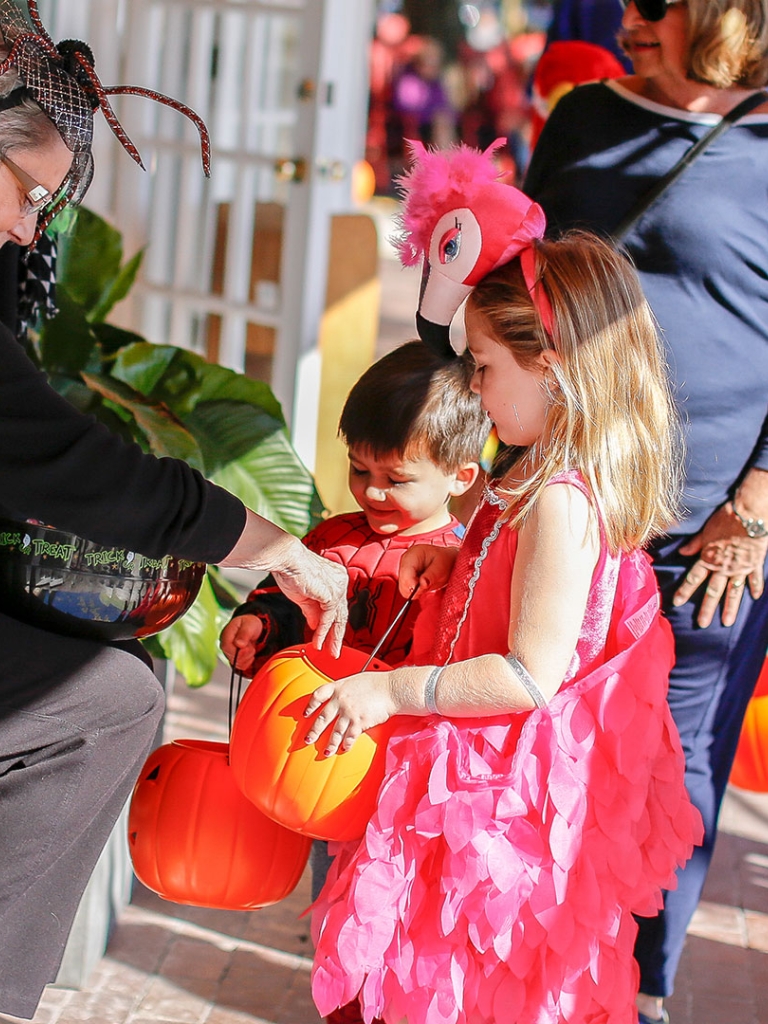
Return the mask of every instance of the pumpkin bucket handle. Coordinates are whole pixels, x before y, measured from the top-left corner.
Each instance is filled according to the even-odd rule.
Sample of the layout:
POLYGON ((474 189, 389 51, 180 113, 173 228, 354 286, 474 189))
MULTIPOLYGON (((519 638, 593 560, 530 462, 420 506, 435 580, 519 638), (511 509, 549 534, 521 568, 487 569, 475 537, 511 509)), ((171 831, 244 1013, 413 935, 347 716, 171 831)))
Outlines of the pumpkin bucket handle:
POLYGON ((228 715, 228 742, 231 737, 234 715, 240 703, 242 693, 243 673, 237 669, 237 656, 240 652, 238 649, 231 670, 229 688, 228 715), (235 687, 235 679, 237 676, 237 684, 235 687))
MULTIPOLYGON (((419 583, 417 583, 392 621, 373 649, 370 655, 360 671, 365 672, 382 649, 386 641, 393 633, 410 606, 419 588, 419 583)), ((394 642, 394 635, 392 639, 394 642)))

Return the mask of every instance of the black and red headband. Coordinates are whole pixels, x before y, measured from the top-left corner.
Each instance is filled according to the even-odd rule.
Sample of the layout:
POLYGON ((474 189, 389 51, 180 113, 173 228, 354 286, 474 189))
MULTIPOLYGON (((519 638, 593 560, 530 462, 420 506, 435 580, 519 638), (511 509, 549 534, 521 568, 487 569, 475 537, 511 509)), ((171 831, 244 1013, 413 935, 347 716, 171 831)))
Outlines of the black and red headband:
POLYGON ((200 134, 203 168, 206 175, 210 175, 210 139, 204 122, 191 108, 180 102, 155 91, 136 86, 103 86, 94 69, 94 57, 88 45, 78 40, 66 40, 54 45, 40 19, 36 0, 26 0, 29 18, 25 18, 14 0, 0 0, 0 37, 8 54, 0 63, 0 77, 12 70, 17 71, 20 85, 0 101, 0 111, 16 105, 28 96, 41 108, 54 124, 67 147, 73 154, 72 166, 54 204, 41 213, 36 238, 63 206, 80 203, 92 179, 93 169, 91 150, 93 138, 93 113, 100 108, 113 132, 129 155, 143 168, 142 158, 117 118, 107 97, 113 95, 137 95, 152 99, 179 111, 194 123, 200 134))

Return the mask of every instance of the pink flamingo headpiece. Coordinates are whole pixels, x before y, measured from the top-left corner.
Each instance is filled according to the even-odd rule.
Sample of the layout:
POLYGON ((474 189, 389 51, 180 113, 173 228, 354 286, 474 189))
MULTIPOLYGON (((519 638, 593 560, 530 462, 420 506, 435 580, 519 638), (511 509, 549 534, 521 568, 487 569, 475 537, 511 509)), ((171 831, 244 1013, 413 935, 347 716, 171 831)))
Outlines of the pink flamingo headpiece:
POLYGON ((551 335, 553 328, 552 308, 536 274, 533 241, 543 237, 546 221, 542 208, 514 187, 501 181, 491 155, 506 141, 500 138, 483 152, 461 144, 439 151, 429 151, 419 142, 408 143, 415 160, 412 168, 398 179, 405 198, 401 219, 403 233, 394 241, 403 266, 413 266, 423 259, 423 276, 416 320, 419 337, 442 356, 453 356, 449 334, 451 320, 464 299, 485 275, 519 255, 527 287, 546 331, 551 335))

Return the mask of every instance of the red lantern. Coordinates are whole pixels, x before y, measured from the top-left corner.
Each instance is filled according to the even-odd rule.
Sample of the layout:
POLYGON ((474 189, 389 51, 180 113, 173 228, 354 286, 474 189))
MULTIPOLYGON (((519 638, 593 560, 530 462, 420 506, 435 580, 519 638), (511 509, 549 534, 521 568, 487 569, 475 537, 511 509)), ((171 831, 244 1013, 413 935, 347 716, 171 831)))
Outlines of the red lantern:
POLYGON ((748 705, 743 724, 730 779, 733 785, 743 789, 759 792, 768 792, 768 662, 763 668, 753 695, 748 705))
POLYGON ((129 846, 135 872, 142 883, 163 897, 177 903, 220 909, 246 910, 272 905, 293 891, 307 863, 312 841, 284 828, 261 813, 238 789, 229 766, 227 744, 184 738, 158 748, 148 758, 133 791, 128 820, 129 846))
MULTIPOLYGON (((384 775, 385 745, 396 724, 394 720, 360 735, 350 751, 323 757, 333 726, 329 726, 314 744, 307 745, 304 738, 313 720, 303 717, 310 694, 325 682, 361 672, 368 655, 345 646, 339 659, 307 646, 282 650, 264 665, 246 691, 235 716, 230 745, 232 771, 244 794, 265 814, 294 831, 320 839, 352 840, 361 838, 374 809, 378 790, 384 775)), ((384 663, 374 660, 366 671, 388 670, 384 663)))

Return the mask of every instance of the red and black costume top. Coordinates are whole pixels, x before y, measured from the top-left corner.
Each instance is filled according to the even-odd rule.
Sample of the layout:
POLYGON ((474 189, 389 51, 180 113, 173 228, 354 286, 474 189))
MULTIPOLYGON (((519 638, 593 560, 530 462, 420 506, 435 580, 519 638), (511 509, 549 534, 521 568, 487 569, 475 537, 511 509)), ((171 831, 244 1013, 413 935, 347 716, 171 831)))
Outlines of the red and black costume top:
MULTIPOLYGON (((320 524, 306 535, 303 542, 312 551, 344 566, 349 574, 348 600, 350 614, 344 642, 364 652, 371 652, 401 607, 403 600, 398 591, 398 572, 403 553, 416 542, 443 547, 458 546, 465 529, 454 516, 446 526, 418 535, 384 535, 373 530, 361 511, 334 516, 320 524)), ((300 609, 285 597, 269 577, 251 592, 247 601, 236 610, 235 615, 257 614, 264 627, 256 652, 256 668, 279 649, 308 640, 310 635, 300 609)), ((414 623, 419 609, 414 603, 380 655, 391 666, 401 665, 409 653, 414 623)))

